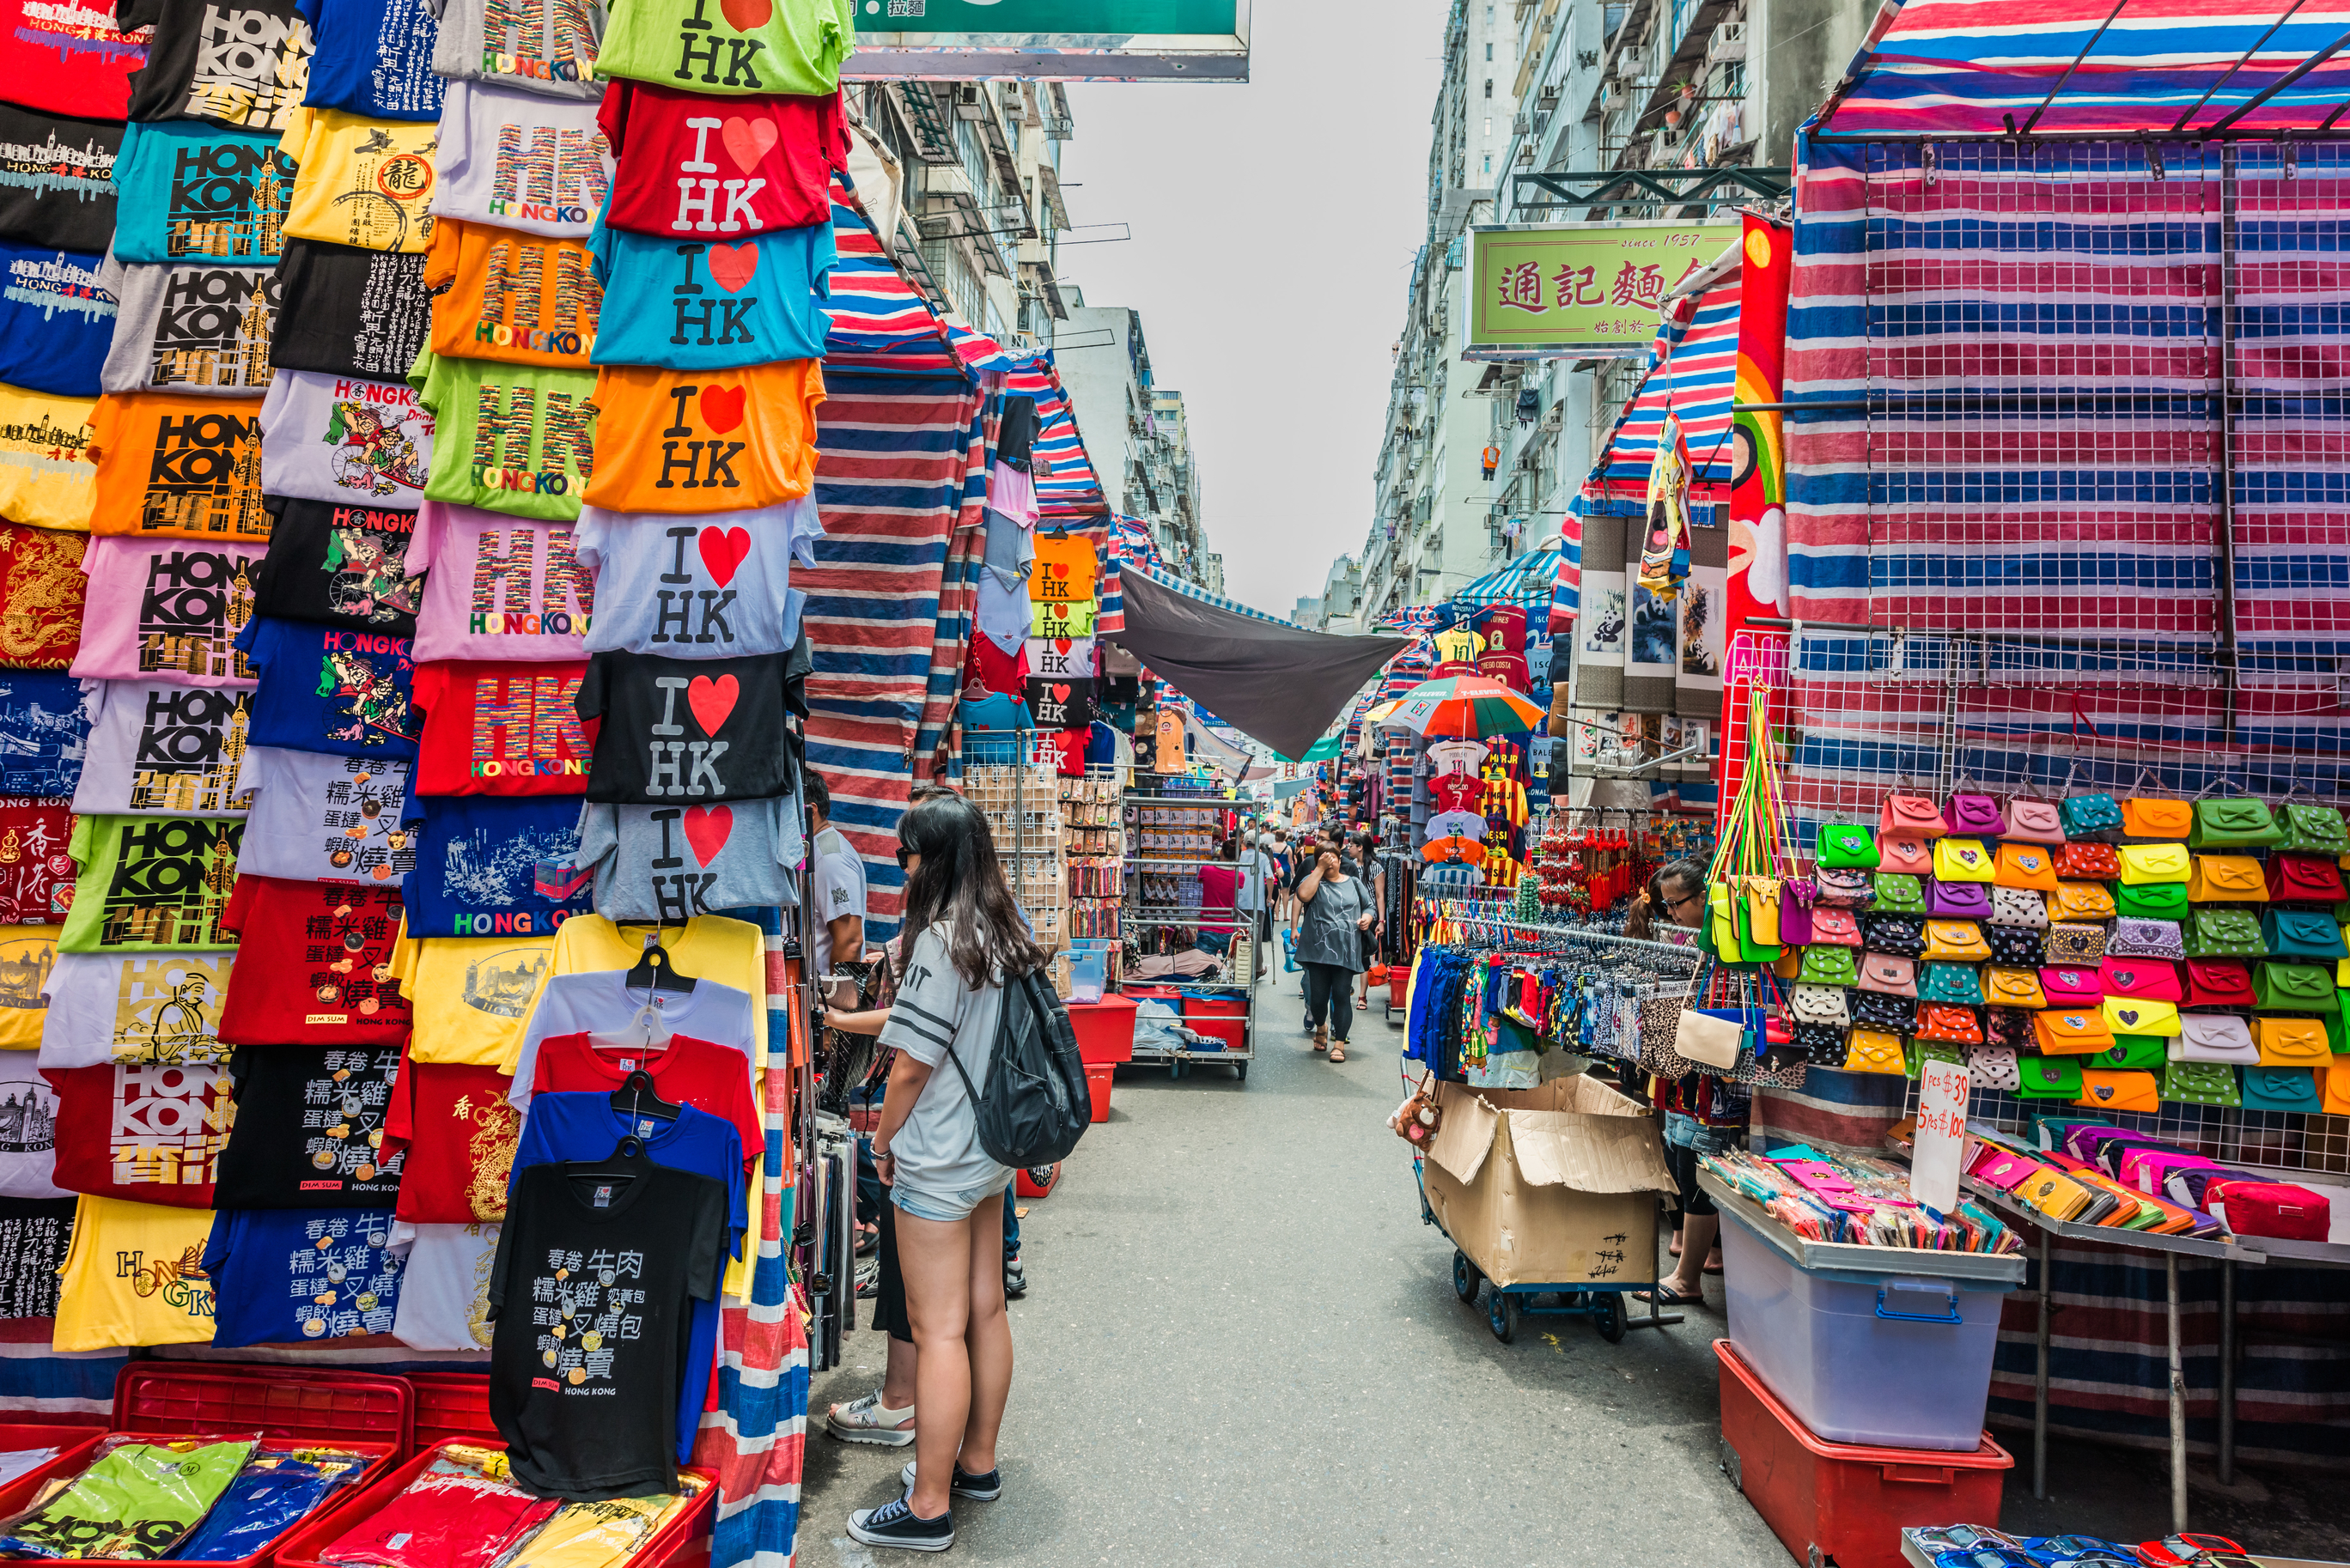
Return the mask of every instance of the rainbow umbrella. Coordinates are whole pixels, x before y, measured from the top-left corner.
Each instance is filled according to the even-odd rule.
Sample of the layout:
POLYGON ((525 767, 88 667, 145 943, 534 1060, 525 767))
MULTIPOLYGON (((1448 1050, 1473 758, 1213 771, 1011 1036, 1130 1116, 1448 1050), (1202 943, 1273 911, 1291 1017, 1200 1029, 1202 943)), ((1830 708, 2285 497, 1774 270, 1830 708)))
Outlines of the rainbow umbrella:
POLYGON ((1394 711, 1382 722, 1391 727, 1404 728, 1425 736, 1482 737, 1532 729, 1544 722, 1545 712, 1500 681, 1482 676, 1450 676, 1421 683, 1401 696, 1394 711))

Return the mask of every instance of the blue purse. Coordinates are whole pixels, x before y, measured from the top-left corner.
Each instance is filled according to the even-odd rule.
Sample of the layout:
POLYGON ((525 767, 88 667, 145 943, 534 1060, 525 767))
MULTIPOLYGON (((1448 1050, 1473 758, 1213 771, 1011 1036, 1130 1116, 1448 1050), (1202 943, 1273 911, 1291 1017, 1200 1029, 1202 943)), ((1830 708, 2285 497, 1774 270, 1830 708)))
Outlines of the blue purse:
POLYGON ((2059 814, 2068 838, 2076 838, 2119 831, 2123 826, 2122 811, 2115 796, 2105 793, 2094 793, 2066 798, 2059 803, 2059 814))
POLYGON ((2304 1067, 2248 1066, 2242 1069, 2241 1094, 2242 1108, 2295 1112, 2315 1112, 2321 1110, 2323 1103, 2315 1084, 2314 1069, 2304 1067))

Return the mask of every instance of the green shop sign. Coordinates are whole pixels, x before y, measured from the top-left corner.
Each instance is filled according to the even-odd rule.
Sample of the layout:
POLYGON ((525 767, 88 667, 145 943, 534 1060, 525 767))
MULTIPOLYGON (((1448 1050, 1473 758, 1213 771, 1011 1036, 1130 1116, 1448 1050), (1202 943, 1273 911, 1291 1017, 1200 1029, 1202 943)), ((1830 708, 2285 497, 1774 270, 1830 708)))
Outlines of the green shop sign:
POLYGON ((1080 80, 1246 80, 1249 51, 1249 0, 853 0, 859 42, 842 74, 851 79, 922 78, 929 79, 1013 78, 1080 80))
POLYGON ((1611 223, 1478 226, 1471 230, 1470 258, 1472 293, 1465 355, 1471 358, 1631 357, 1647 353, 1659 326, 1659 305, 1685 277, 1706 267, 1742 237, 1739 220, 1713 223, 1611 223))

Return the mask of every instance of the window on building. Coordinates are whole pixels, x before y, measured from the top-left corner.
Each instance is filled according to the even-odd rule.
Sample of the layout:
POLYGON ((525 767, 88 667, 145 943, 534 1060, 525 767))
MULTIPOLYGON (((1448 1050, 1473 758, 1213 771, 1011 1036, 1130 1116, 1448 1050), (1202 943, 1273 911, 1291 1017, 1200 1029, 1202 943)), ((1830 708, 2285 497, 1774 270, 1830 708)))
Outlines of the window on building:
POLYGON ((1485 78, 1483 85, 1483 97, 1490 100, 1493 95, 1493 78, 1485 78))
POLYGON ((1489 139, 1492 133, 1492 119, 1488 116, 1482 122, 1482 134, 1489 139))
POLYGON ((1482 172, 1489 174, 1492 171, 1492 157, 1489 154, 1484 156, 1482 162, 1482 172))
POLYGON ((1490 63, 1493 58, 1493 46, 1491 42, 1484 45, 1484 59, 1490 63))

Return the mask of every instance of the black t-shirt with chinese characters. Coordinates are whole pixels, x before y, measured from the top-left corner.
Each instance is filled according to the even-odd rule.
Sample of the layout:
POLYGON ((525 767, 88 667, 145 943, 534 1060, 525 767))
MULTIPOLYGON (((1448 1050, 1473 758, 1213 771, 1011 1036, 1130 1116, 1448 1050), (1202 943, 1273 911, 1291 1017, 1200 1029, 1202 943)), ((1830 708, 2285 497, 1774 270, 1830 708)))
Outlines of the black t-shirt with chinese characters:
POLYGON ((417 513, 274 496, 264 499, 275 520, 268 550, 255 578, 255 613, 259 617, 361 628, 400 639, 412 639, 421 577, 407 572, 405 559, 417 513))
POLYGON ((0 236, 23 244, 102 254, 111 243, 117 221, 118 197, 112 171, 125 135, 122 124, 40 113, 0 102, 0 236))
POLYGON ((140 121, 193 119, 247 131, 283 130, 291 110, 301 103, 312 49, 312 30, 290 0, 120 0, 116 24, 126 30, 153 25, 144 67, 131 74, 129 119, 140 121))
POLYGON ((236 1115, 215 1176, 214 1206, 221 1209, 390 1208, 397 1198, 400 1154, 386 1162, 380 1153, 391 1086, 402 1054, 397 1044, 379 1047, 272 1045, 240 1049, 231 1062, 236 1115))
POLYGON ((676 1407, 689 1349, 692 1300, 716 1300, 728 1244, 728 1192, 720 1181, 639 1159, 530 1165, 517 1176, 497 1245, 487 1297, 493 1324, 489 1414, 507 1446, 515 1480, 537 1494, 583 1501, 676 1490, 676 1407))
POLYGON ((57 1309, 60 1283, 58 1272, 66 1261, 78 1199, 69 1197, 46 1199, 0 1199, 0 1319, 54 1317, 57 1309))
POLYGON ((430 298, 422 282, 426 255, 421 253, 388 253, 315 240, 287 239, 278 267, 279 315, 269 354, 272 367, 401 382, 430 336, 430 298))
POLYGON ((785 795, 792 788, 792 761, 785 720, 787 653, 697 661, 620 652, 598 652, 592 657, 576 699, 577 712, 593 744, 586 796, 593 802, 660 805, 679 802, 752 801, 785 795))

